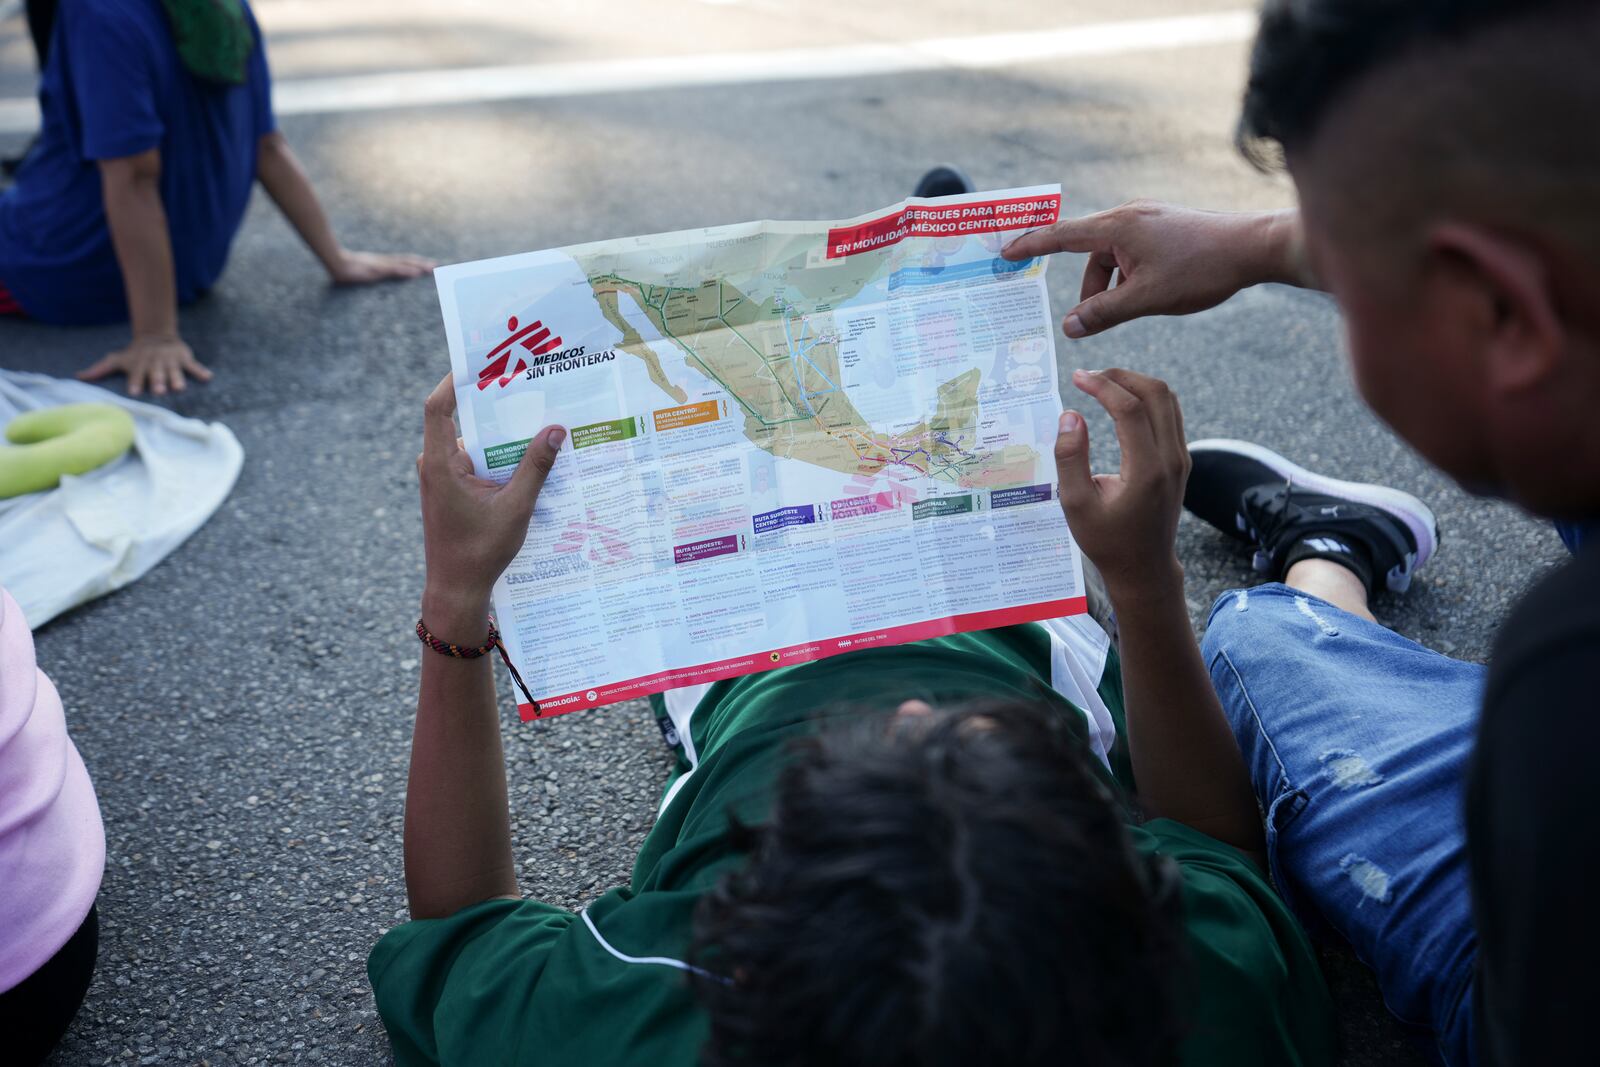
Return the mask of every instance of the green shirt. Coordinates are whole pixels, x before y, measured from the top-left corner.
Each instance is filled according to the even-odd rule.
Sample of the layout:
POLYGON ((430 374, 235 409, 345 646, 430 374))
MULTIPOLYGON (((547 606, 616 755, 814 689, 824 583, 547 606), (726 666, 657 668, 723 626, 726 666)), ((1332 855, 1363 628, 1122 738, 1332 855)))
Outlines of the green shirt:
MULTIPOLYGON (((744 859, 727 844, 729 811, 748 823, 765 818, 787 743, 836 717, 889 712, 911 697, 937 705, 975 696, 1050 699, 1081 723, 1081 713, 1049 689, 1049 637, 1032 624, 863 651, 717 683, 695 709, 689 739, 699 763, 682 762, 670 800, 643 844, 628 885, 608 891, 580 914, 535 901, 489 901, 444 918, 410 922, 387 933, 369 957, 369 976, 400 1067, 425 1064, 694 1065, 708 1029, 685 975, 695 901, 725 871, 744 859)), ((1182 873, 1190 972, 1184 1064, 1333 1064, 1336 1045, 1331 1002, 1306 936, 1259 872, 1240 852, 1168 819, 1130 828, 1137 848, 1170 856, 1182 873)), ((1121 712, 1120 682, 1113 655, 1099 690, 1116 717, 1121 712)))

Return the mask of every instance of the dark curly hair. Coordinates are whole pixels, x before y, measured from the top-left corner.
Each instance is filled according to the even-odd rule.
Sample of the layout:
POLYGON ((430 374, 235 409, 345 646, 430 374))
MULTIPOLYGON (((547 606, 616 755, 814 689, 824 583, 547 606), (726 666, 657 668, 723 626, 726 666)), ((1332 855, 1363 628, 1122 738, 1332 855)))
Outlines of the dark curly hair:
POLYGON ((779 781, 772 820, 760 829, 742 828, 752 858, 702 899, 697 917, 695 959, 709 974, 695 981, 711 1023, 703 1063, 896 1067, 995 1063, 1135 1066, 1172 1063, 1182 1031, 1174 987, 1182 963, 1177 873, 1170 861, 1134 850, 1117 800, 1059 707, 1005 702, 892 720, 870 715, 853 728, 827 730, 801 744, 779 781))

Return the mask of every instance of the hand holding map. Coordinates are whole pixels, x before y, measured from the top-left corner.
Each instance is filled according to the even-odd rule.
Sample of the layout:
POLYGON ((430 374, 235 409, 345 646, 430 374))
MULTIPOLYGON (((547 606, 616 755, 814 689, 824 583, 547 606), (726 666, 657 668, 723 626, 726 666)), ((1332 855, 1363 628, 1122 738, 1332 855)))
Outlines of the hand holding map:
POLYGON ((1057 501, 1052 453, 1059 404, 1044 260, 1009 262, 998 254, 1009 238, 1058 218, 1059 188, 1037 187, 918 201, 843 223, 763 222, 604 242, 448 267, 436 271, 465 446, 481 478, 509 478, 534 432, 558 420, 571 434, 541 494, 525 544, 495 585, 494 604, 505 641, 541 706, 522 705, 523 716, 569 711, 867 647, 1083 611, 1079 561, 1057 501))

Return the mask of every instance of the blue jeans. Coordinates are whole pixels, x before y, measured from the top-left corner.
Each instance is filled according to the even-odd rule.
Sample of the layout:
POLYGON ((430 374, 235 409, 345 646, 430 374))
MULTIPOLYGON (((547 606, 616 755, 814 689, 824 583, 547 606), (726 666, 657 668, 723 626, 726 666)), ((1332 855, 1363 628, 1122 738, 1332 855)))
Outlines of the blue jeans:
POLYGON ((1270 871, 1281 893, 1306 925, 1332 927, 1374 968, 1385 1002, 1399 1018, 1432 1029, 1440 1057, 1452 1067, 1473 1062, 1472 992, 1476 944, 1471 916, 1463 814, 1465 778, 1485 677, 1483 666, 1456 661, 1307 594, 1277 584, 1224 594, 1215 604, 1201 648, 1265 813, 1270 871))

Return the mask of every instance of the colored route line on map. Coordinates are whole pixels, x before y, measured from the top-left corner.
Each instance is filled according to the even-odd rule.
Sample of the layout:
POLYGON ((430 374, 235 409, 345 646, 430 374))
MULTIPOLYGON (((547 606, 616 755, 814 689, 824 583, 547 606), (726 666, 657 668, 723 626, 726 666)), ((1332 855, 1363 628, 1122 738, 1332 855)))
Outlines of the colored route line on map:
POLYGON ((797 390, 810 415, 815 416, 819 413, 811 404, 812 399, 839 391, 838 387, 808 354, 811 349, 828 338, 824 336, 804 336, 811 330, 809 319, 787 302, 782 302, 779 307, 786 345, 789 351, 789 360, 794 372, 797 390), (811 366, 812 370, 829 386, 825 389, 807 394, 802 377, 801 359, 811 366), (790 323, 799 320, 801 332, 800 342, 805 346, 798 348, 790 323))
MULTIPOLYGON (((725 380, 712 369, 695 348, 673 333, 668 325, 665 304, 673 293, 694 293, 698 287, 677 287, 644 283, 613 273, 594 276, 591 281, 613 281, 636 288, 644 305, 658 313, 662 334, 686 353, 752 417, 766 427, 814 419, 817 412, 801 413, 777 376, 773 375, 774 382, 796 416, 792 418, 769 420, 758 411, 725 380), (652 298, 655 292, 662 293, 658 303, 652 298)), ((718 279, 718 311, 716 320, 751 350, 762 365, 771 371, 765 356, 726 319, 726 314, 743 302, 743 297, 724 307, 723 283, 718 279)))
POLYGON ((964 467, 978 458, 961 447, 961 437, 952 442, 944 431, 932 431, 933 444, 954 450, 961 458, 955 461, 949 461, 938 458, 926 447, 927 435, 911 443, 917 443, 917 448, 907 448, 892 444, 888 447, 892 458, 886 462, 909 467, 926 476, 941 476, 951 472, 959 474, 964 467), (919 454, 927 457, 928 467, 918 466, 912 459, 919 454), (935 463, 943 464, 936 470, 932 469, 935 463))

